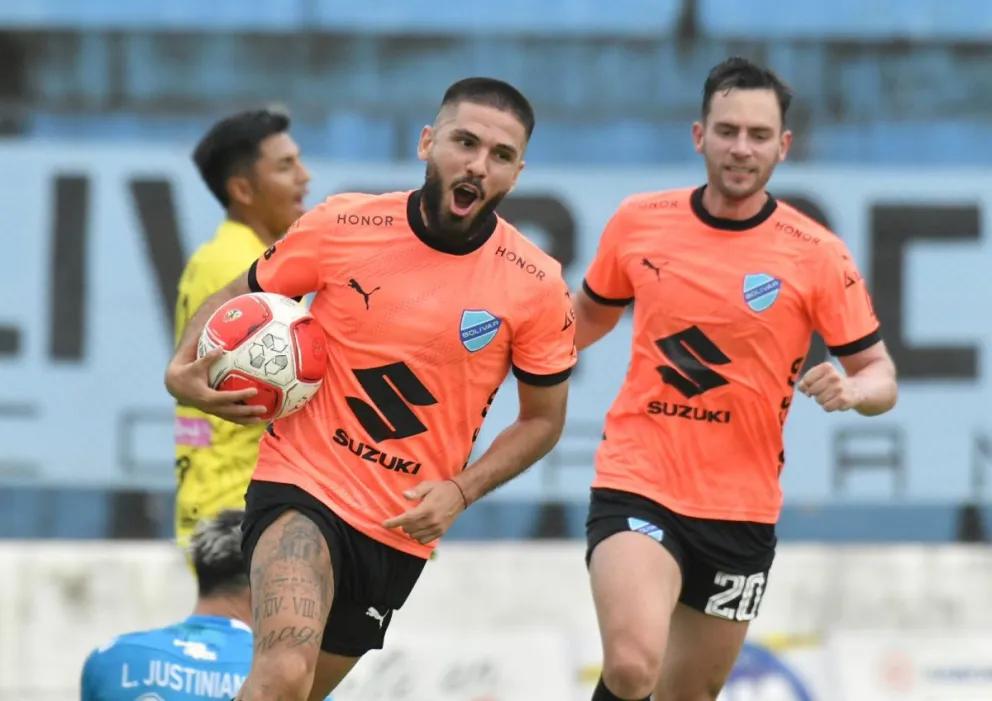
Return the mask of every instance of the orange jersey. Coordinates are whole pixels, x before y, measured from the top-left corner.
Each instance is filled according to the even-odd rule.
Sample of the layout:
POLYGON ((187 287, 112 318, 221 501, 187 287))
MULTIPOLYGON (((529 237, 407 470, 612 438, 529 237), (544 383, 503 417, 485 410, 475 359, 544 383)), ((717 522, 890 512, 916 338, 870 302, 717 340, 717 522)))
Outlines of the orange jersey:
POLYGON ((625 200, 607 225, 584 283, 585 291, 598 303, 621 305, 634 301, 632 355, 625 381, 606 418, 605 437, 597 452, 595 485, 638 493, 682 514, 694 517, 776 523, 782 500, 779 477, 784 461, 782 430, 813 331, 819 331, 835 356, 853 354, 880 341, 879 326, 863 279, 842 240, 790 206, 770 198, 763 210, 749 221, 715 219, 702 207, 702 188, 636 195, 625 200))
POLYGON ((558 264, 498 216, 490 215, 482 231, 467 242, 436 239, 424 228, 419 211, 419 192, 399 192, 382 195, 346 194, 334 196, 302 217, 285 237, 254 263, 248 278, 253 289, 295 296, 317 291, 310 310, 327 335, 328 365, 322 388, 301 411, 277 421, 262 440, 254 479, 295 484, 319 499, 353 527, 388 546, 426 558, 434 545, 422 545, 399 530, 386 530, 381 523, 413 506, 401 494, 421 481, 448 479, 464 469, 488 408, 511 367, 519 382, 549 386, 566 380, 575 361, 572 304, 558 264))

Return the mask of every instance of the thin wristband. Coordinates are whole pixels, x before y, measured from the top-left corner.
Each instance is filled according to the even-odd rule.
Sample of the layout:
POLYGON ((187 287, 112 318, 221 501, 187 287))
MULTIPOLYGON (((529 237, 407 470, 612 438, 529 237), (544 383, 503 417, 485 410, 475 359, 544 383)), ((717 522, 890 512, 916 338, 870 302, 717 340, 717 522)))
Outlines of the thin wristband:
POLYGON ((466 496, 461 486, 453 479, 449 478, 445 480, 455 485, 459 492, 462 498, 464 506, 463 509, 468 509, 468 501, 466 496))

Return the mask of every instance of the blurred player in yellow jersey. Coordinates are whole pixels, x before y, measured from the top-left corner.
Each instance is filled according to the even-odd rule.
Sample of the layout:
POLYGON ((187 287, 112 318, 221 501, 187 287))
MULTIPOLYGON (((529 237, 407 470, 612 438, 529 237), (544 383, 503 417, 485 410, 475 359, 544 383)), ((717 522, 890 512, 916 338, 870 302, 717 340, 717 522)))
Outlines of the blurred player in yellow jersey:
MULTIPOLYGON (((186 325, 203 301, 233 280, 278 239, 304 211, 304 201, 310 176, 300 159, 300 150, 288 132, 290 121, 286 115, 261 109, 234 114, 213 125, 196 147, 192 157, 204 181, 227 214, 212 238, 193 253, 180 278, 175 319, 176 339, 181 337, 186 325)), ((264 424, 238 425, 186 406, 177 406, 175 430, 177 491, 176 506, 176 537, 184 548, 200 519, 213 517, 222 510, 244 508, 244 495, 255 463, 264 424)))

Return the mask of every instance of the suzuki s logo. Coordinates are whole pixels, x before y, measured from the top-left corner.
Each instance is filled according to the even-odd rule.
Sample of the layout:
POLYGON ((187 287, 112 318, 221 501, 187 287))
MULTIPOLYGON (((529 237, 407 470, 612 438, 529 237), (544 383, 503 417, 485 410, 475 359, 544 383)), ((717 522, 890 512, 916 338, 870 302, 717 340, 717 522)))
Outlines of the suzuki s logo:
POLYGON ((728 384, 727 379, 707 366, 728 364, 732 361, 695 325, 680 332, 655 341, 656 345, 674 366, 661 365, 657 367, 664 383, 671 385, 687 398, 693 397, 713 388, 728 384))

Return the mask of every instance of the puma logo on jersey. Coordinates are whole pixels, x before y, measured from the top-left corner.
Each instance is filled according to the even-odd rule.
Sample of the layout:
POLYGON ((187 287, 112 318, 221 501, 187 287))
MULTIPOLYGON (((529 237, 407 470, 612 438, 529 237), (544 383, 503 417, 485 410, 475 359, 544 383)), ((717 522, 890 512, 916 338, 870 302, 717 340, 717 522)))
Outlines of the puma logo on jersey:
POLYGON ((378 621, 380 629, 382 628, 385 622, 385 619, 389 612, 388 608, 385 613, 380 613, 375 607, 369 606, 366 612, 366 615, 378 621))
POLYGON ((353 289, 361 295, 362 295, 366 309, 370 309, 370 296, 380 289, 380 285, 367 292, 365 292, 359 282, 355 278, 350 278, 348 282, 349 287, 353 289))
POLYGON ((643 266, 653 271, 656 275, 656 279, 660 281, 660 268, 654 265, 648 258, 644 257, 641 262, 643 266))

